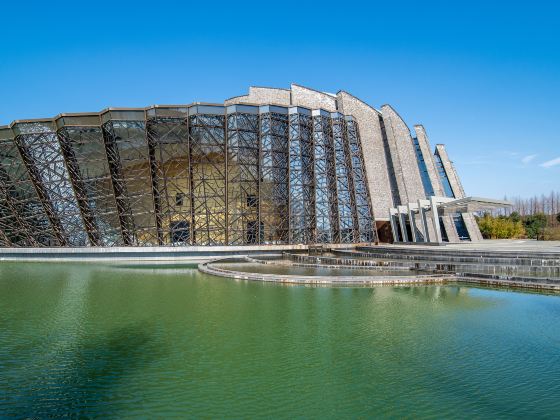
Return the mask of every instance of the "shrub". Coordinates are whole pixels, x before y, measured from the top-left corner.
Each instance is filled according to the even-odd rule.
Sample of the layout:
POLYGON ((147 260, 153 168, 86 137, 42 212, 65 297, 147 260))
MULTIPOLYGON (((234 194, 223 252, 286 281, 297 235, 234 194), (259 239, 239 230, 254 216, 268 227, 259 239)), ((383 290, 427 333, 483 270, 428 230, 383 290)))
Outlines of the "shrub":
POLYGON ((518 238, 524 236, 525 230, 521 221, 514 218, 502 216, 494 217, 487 213, 482 217, 477 218, 478 224, 484 238, 491 239, 507 239, 518 238))

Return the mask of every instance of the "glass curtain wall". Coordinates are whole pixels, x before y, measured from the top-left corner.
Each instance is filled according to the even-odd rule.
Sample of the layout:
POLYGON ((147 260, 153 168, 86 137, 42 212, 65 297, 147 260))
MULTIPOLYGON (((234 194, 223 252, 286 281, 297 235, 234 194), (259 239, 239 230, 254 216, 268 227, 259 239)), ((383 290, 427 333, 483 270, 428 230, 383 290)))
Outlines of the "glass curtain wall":
POLYGON ((48 246, 61 246, 59 235, 55 233, 44 207, 42 201, 39 197, 11 134, 11 130, 7 129, 5 135, 0 135, 0 188, 2 196, 2 214, 1 227, 4 232, 5 241, 9 241, 9 246, 35 247, 48 246))
POLYGON ((111 171, 124 241, 126 245, 147 246, 154 246, 160 244, 156 223, 152 176, 149 150, 146 135, 145 115, 143 111, 111 111, 101 116, 104 122, 103 131, 109 164, 111 171))
POLYGON ((157 107, 147 110, 147 135, 149 147, 151 152, 152 170, 154 181, 154 196, 159 198, 155 201, 158 205, 157 218, 158 236, 165 246, 192 245, 192 210, 191 201, 188 108, 157 107))
POLYGON ((227 216, 228 245, 256 244, 261 242, 261 230, 259 214, 259 124, 258 107, 235 105, 227 108, 227 192, 228 196, 227 207, 228 211, 227 216))
POLYGON ((372 221, 373 219, 370 198, 362 152, 357 122, 350 117, 346 117, 348 140, 350 150, 351 158, 353 181, 355 195, 359 237, 359 242, 371 242, 375 240, 375 233, 372 221))
POLYGON ((260 108, 260 142, 261 148, 260 171, 260 195, 259 204, 262 233, 262 244, 287 244, 289 240, 289 154, 288 127, 288 112, 287 108, 264 106, 260 108))
POLYGON ((357 224, 357 219, 353 181, 352 179, 351 158, 348 142, 346 123, 343 115, 338 113, 332 113, 332 127, 334 143, 338 205, 340 240, 341 243, 353 243, 358 239, 357 224))
POLYGON ((99 246, 120 246, 124 244, 118 214, 102 131, 99 117, 95 116, 91 117, 64 117, 57 121, 59 128, 57 132, 62 150, 77 197, 80 206, 84 215, 84 221, 92 244, 99 246))
POLYGON ((311 111, 301 108, 291 108, 289 116, 289 172, 290 204, 289 208, 290 244, 306 244, 315 242, 315 194, 314 181, 312 124, 311 111))
POLYGON ((425 193, 427 197, 434 196, 434 190, 430 180, 426 163, 417 138, 413 137, 413 142, 417 158, 418 165, 420 170, 421 178, 423 185, 425 193))
POLYGON ((112 109, 99 114, 65 114, 53 120, 39 120, 14 124, 14 128, 0 128, 0 246, 153 246, 348 243, 373 240, 375 234, 358 128, 352 119, 341 114, 303 108, 266 105, 258 107, 243 104, 226 107, 216 105, 168 106, 126 110, 112 109))
POLYGON ((189 112, 191 175, 192 186, 191 195, 193 214, 193 245, 226 245, 226 148, 224 107, 218 106, 201 106, 192 107, 189 112))
POLYGON ((313 111, 314 172, 315 178, 315 207, 316 229, 316 243, 328 243, 339 242, 338 211, 338 206, 336 190, 336 180, 335 167, 334 146, 330 114, 325 111, 313 111))
POLYGON ((438 172, 439 177, 442 183, 444 191, 446 197, 454 198, 453 190, 452 189, 446 172, 440 157, 436 149, 436 152, 434 156, 436 161, 436 165, 438 172))
POLYGON ((62 245, 76 247, 91 245, 77 200, 52 122, 44 122, 22 123, 15 125, 14 131, 16 135, 15 140, 31 178, 46 209, 52 224, 62 245))

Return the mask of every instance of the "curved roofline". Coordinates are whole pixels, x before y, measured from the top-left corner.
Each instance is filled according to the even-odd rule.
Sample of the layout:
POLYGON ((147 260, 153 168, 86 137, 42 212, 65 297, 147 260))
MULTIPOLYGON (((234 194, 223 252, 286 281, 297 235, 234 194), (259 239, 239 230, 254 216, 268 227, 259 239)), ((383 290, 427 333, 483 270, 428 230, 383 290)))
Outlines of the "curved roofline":
POLYGON ((352 94, 347 91, 343 90, 339 90, 337 93, 337 95, 340 93, 344 93, 350 96, 374 111, 378 114, 381 115, 381 112, 361 99, 352 94))
POLYGON ((224 100, 224 103, 231 100, 238 98, 248 97, 249 95, 247 94, 245 95, 239 95, 232 97, 229 98, 224 100))
MULTIPOLYGON (((336 96, 332 96, 334 95, 332 94, 312 88, 295 83, 291 83, 290 87, 291 86, 296 86, 302 88, 325 95, 335 100, 336 100, 336 96)), ((291 89, 290 90, 291 92, 291 89)))
POLYGON ((399 113, 389 104, 385 104, 381 106, 381 108, 385 107, 389 107, 399 118, 407 128, 409 132, 409 135, 413 136, 409 126, 399 113))
MULTIPOLYGON (((152 105, 144 107, 108 107, 96 112, 59 113, 52 117, 29 119, 23 119, 15 120, 8 124, 4 125, 0 125, 0 129, 12 129, 16 124, 39 123, 54 123, 58 120, 65 117, 82 117, 91 116, 100 117, 104 114, 114 111, 139 111, 146 112, 152 109, 179 108, 189 108, 197 106, 208 106, 225 107, 236 105, 254 106, 258 107, 267 105, 285 108, 299 107, 310 111, 317 110, 321 110, 331 113, 324 108, 311 108, 306 106, 281 104, 274 102, 269 102, 265 104, 244 102, 238 103, 231 103, 227 105, 223 103, 197 102, 193 102, 188 104, 158 105, 152 105)), ((352 116, 354 115, 344 113, 345 116, 352 116)))
POLYGON ((290 92, 292 90, 290 89, 282 88, 266 86, 260 86, 252 85, 248 87, 250 88, 248 89, 255 88, 267 89, 276 90, 281 90, 290 92))

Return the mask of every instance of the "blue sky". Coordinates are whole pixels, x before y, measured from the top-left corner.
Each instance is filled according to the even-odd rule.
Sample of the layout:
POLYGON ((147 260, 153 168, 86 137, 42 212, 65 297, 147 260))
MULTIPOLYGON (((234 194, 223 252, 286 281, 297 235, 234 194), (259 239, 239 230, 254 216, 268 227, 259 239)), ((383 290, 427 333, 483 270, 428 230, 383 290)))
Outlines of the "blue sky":
POLYGON ((539 194, 560 189, 560 31, 560 7, 555 1, 383 2, 254 2, 104 2, 4 2, 0 7, 2 18, 0 25, 0 124, 9 124, 12 120, 53 116, 59 113, 96 111, 109 106, 119 107, 185 103, 196 101, 217 102, 246 92, 249 85, 288 87, 293 82, 329 92, 345 89, 376 107, 390 102, 410 125, 423 123, 433 145, 444 142, 469 195, 496 197, 539 194))

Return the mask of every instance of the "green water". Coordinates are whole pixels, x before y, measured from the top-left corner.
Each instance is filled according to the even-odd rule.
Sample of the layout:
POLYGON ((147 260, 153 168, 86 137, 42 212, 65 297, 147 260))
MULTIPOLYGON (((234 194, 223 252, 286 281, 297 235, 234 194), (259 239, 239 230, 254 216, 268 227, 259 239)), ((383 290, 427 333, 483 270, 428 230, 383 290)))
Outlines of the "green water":
POLYGON ((273 418, 310 417, 514 418, 548 418, 560 416, 560 297, 454 286, 347 288, 320 288, 244 282, 207 276, 181 266, 112 267, 81 264, 1 264, 0 274, 0 417, 86 416, 91 417, 269 417, 273 418))

